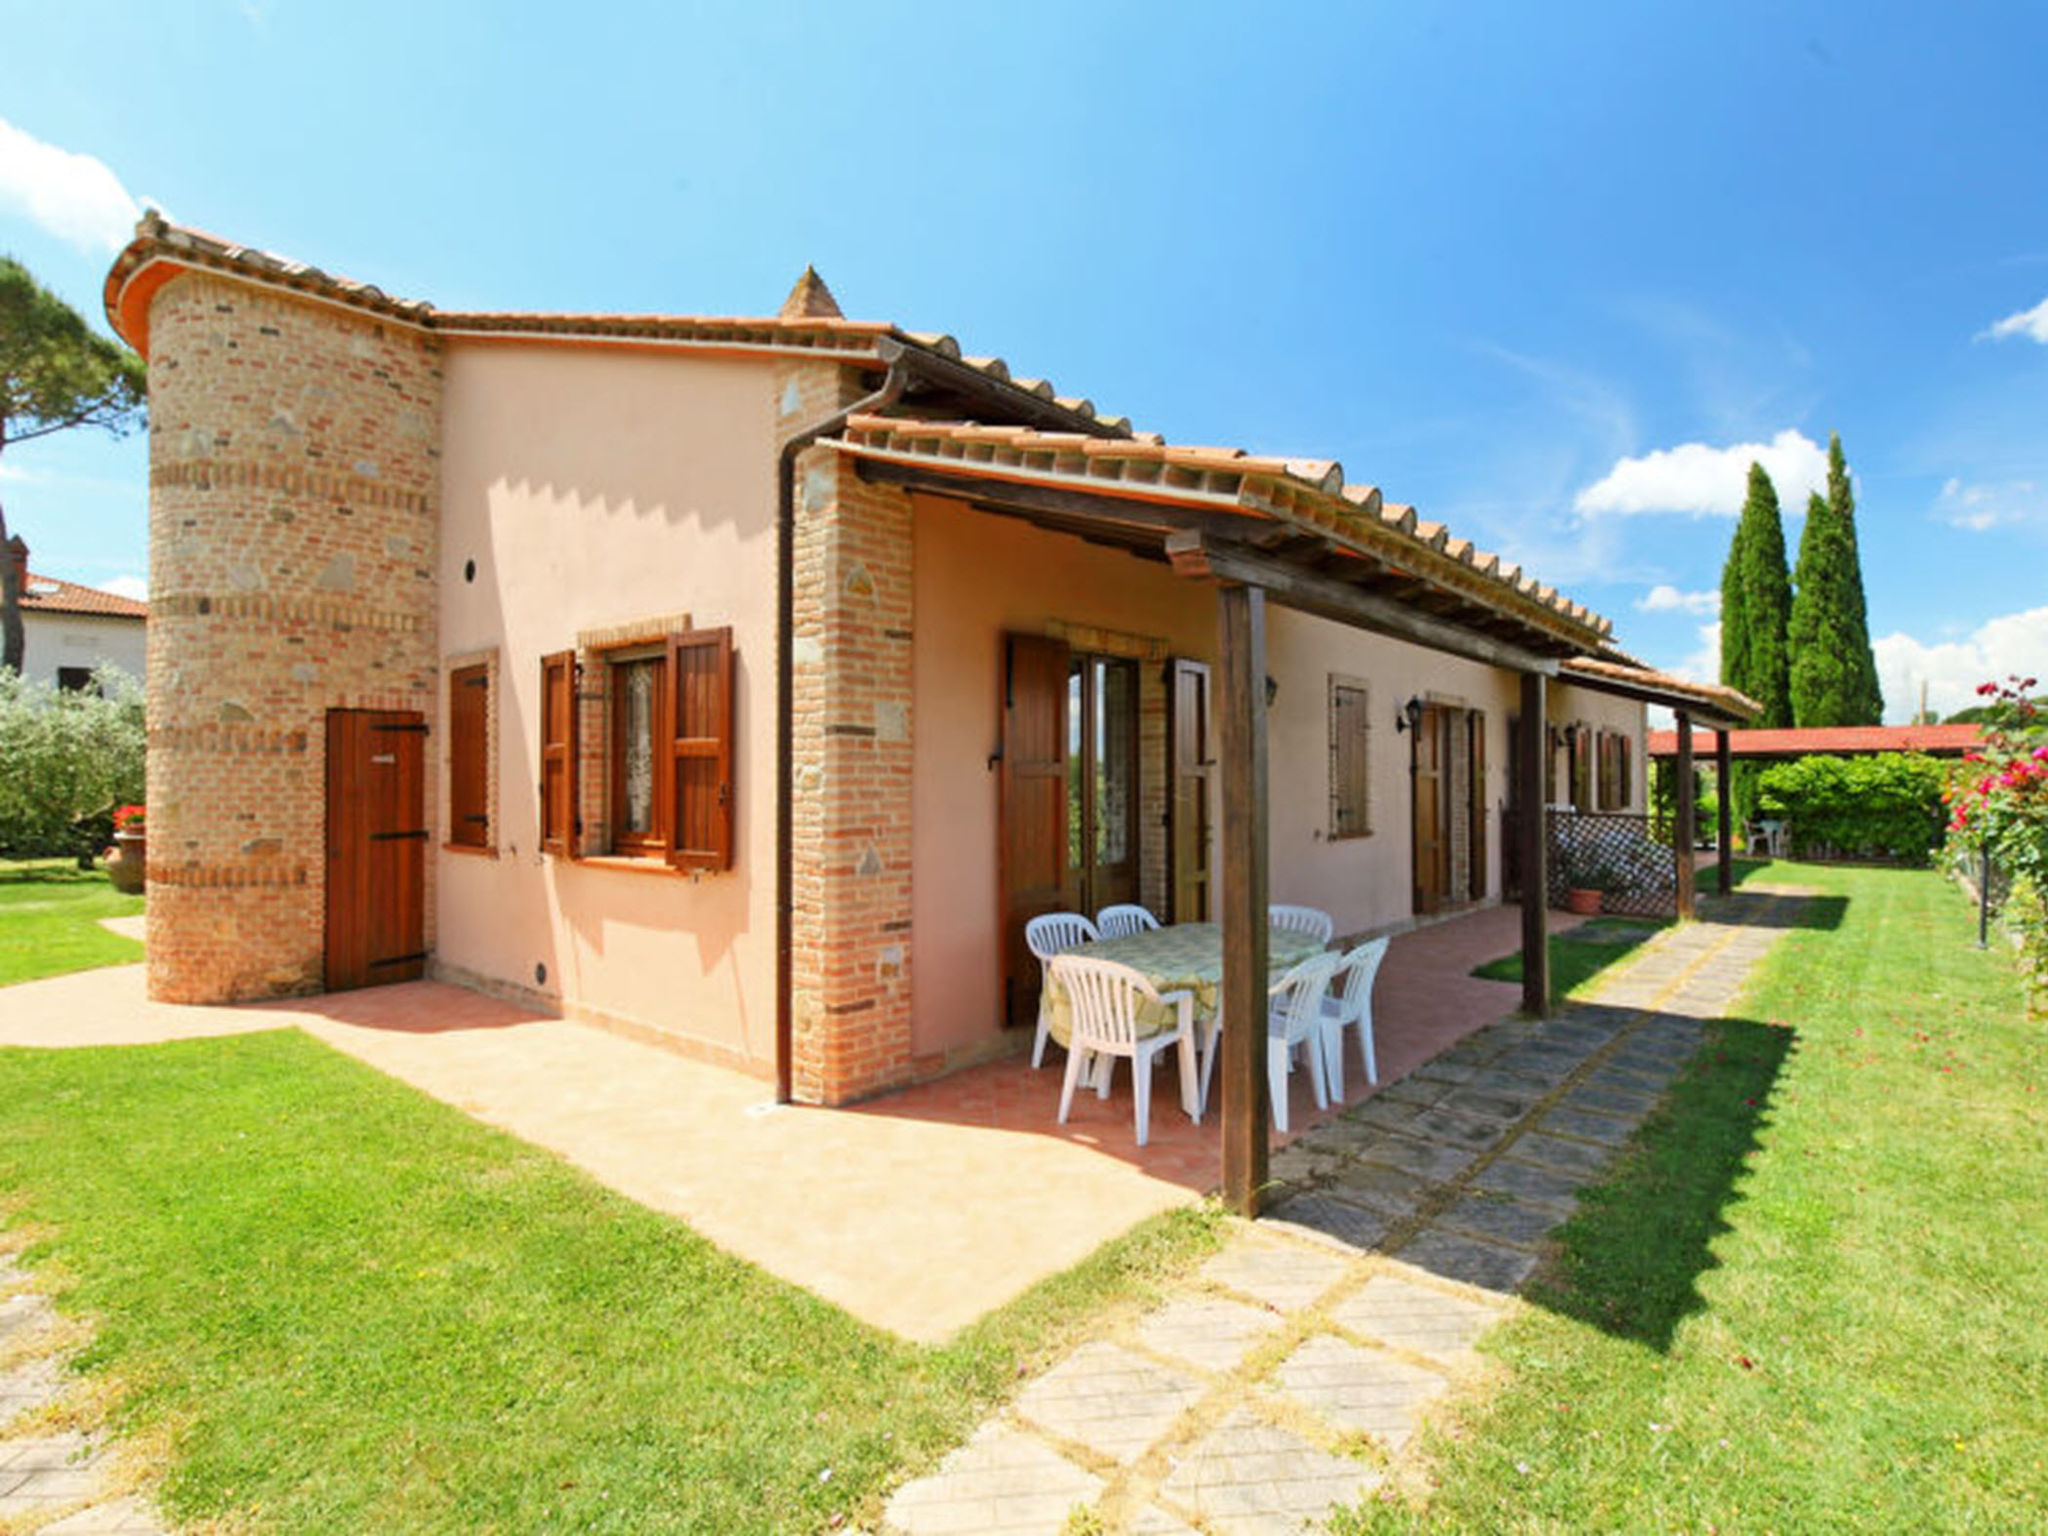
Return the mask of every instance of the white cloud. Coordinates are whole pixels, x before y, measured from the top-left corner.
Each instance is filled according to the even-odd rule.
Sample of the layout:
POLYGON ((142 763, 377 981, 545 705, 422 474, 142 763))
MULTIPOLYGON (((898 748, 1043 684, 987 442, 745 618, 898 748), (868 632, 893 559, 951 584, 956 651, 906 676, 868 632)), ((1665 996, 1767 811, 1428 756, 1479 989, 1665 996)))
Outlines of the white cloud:
POLYGON ((1943 486, 1934 506, 1935 517, 1952 526, 1979 532, 2002 526, 2026 522, 2041 516, 2048 505, 2034 482, 2017 481, 1996 485, 1970 485, 1952 477, 1943 486))
POLYGON ((146 578, 133 575, 121 575, 99 584, 99 590, 139 601, 146 601, 148 596, 148 584, 146 578))
POLYGON ((2024 336, 2038 343, 2048 345, 2048 298, 2030 309, 2020 311, 1999 320, 1978 335, 1978 339, 2004 340, 2016 336, 2024 336))
POLYGON ((1574 507, 1585 514, 1677 513, 1737 516, 1747 493, 1748 468, 1752 462, 1761 463, 1772 478, 1782 508, 1788 516, 1803 514, 1809 492, 1826 490, 1827 451, 1794 429, 1779 432, 1769 443, 1741 443, 1722 448, 1696 442, 1618 460, 1605 477, 1578 492, 1574 507))
POLYGON ((1722 623, 1717 619, 1697 628, 1698 647, 1669 670, 1677 677, 1698 682, 1719 683, 1720 677, 1722 623))
POLYGON ((1718 613, 1721 597, 1717 590, 1685 592, 1670 584, 1657 584, 1643 597, 1636 600, 1633 606, 1641 612, 1683 612, 1701 615, 1718 613))
POLYGON ((16 213, 91 254, 116 249, 126 242, 142 210, 112 170, 97 158, 50 145, 0 118, 0 211, 16 213))
POLYGON ((1875 639, 1873 646, 1886 703, 1886 721, 1904 724, 1918 710, 1922 684, 1926 683, 1929 708, 1940 717, 1977 702, 1976 687, 1987 681, 2001 681, 2011 674, 2048 678, 2048 605, 1990 619, 1962 640, 1925 644, 1901 631, 1875 639))

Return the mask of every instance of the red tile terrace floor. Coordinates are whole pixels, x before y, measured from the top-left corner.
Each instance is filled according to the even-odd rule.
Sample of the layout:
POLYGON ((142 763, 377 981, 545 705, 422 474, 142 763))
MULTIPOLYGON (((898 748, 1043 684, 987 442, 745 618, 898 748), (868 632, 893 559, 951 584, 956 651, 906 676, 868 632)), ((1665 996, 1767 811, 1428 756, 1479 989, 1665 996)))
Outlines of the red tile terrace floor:
MULTIPOLYGON (((1055 1124, 1061 1076, 1057 1055, 1036 1073, 1017 1055, 844 1111, 771 1106, 764 1083, 577 1023, 542 1017, 463 989, 427 982, 251 1007, 190 1007, 148 1002, 139 965, 10 986, 0 1011, 0 1046, 125 1045, 294 1026, 486 1122, 560 1154, 620 1193, 683 1219, 713 1241, 877 1325, 918 1341, 939 1340, 1078 1260, 1145 1217, 1197 1198, 1219 1181, 1220 1131, 1214 1114, 1195 1127, 1182 1114, 1165 1066, 1155 1092, 1150 1146, 1135 1147, 1127 1063, 1108 1101, 1078 1093, 1069 1125, 1055 1124)), ((1518 911, 1493 907, 1396 938, 1374 995, 1382 1085, 1517 1006, 1517 988, 1470 978, 1470 969, 1519 945, 1518 911)), ((1303 1073, 1294 1074, 1292 1111, 1297 1129, 1317 1118, 1303 1073)), ((1370 1093, 1352 1058, 1346 1072, 1353 1103, 1370 1093)))

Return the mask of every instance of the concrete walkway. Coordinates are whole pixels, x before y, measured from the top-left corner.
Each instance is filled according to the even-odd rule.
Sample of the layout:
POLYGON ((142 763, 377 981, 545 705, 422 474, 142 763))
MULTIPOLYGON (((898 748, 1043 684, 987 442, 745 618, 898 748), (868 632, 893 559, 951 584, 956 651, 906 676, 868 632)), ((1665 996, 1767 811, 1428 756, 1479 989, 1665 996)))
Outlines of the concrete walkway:
MULTIPOLYGON (((294 1027, 482 1120, 565 1157, 619 1193, 684 1220, 714 1243, 880 1326, 918 1343, 942 1340, 1154 1214, 1199 1200, 1220 1176, 1219 1117, 1192 1126, 1162 1092, 1147 1148, 1136 1147, 1127 1069, 1108 1101, 1082 1095, 1068 1126, 1057 1125, 1058 1065, 1034 1073, 1019 1055, 843 1110, 774 1106, 769 1083, 584 1024, 541 1016, 467 989, 427 981, 237 1008, 173 1005, 147 1000, 141 966, 102 969, 11 986, 0 1003, 0 1048, 132 1045, 294 1027)), ((1472 967, 1516 947, 1519 913, 1496 906, 1397 938, 1379 978, 1380 1064, 1391 1080, 1515 1007, 1518 988, 1469 976, 1472 967)), ((1316 1120, 1305 1073, 1295 1074, 1295 1126, 1316 1120)), ((1355 1070, 1346 1083, 1357 1099, 1369 1091, 1355 1070)))
POLYGON ((1024 1389, 933 1474, 902 1487, 887 1506, 884 1529, 901 1536, 983 1532, 1057 1536, 1082 1509, 1106 1532, 1260 1535, 1300 1530, 1400 1479, 1403 1455, 1432 1403, 1478 1386, 1489 1368, 1474 1348, 1537 1266, 1548 1231, 1570 1213, 1579 1189, 1599 1179, 1699 1046, 1707 1021, 1726 1016, 1755 964, 1800 912, 1797 896, 1744 894, 1703 904, 1704 920, 1662 934, 1608 980, 1595 1001, 1566 1005, 1550 1021, 1507 1021, 1484 1030, 1278 1154, 1270 1219, 1242 1224, 1191 1284, 1127 1328, 1090 1340, 1024 1389))

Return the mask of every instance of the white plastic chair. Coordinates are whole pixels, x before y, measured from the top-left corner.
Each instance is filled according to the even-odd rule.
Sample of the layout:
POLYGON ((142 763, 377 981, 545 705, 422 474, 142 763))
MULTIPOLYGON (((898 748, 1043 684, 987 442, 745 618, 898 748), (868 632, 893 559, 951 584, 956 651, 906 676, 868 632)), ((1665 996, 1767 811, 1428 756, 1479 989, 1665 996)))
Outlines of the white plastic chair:
POLYGON ((1103 935, 1084 914, 1062 912, 1042 915, 1028 920, 1025 930, 1026 943, 1031 952, 1041 962, 1041 991, 1037 1024, 1031 1059, 1033 1069, 1040 1067, 1049 1032, 1051 1011, 1049 962, 1055 957, 1085 943, 1098 941, 1103 935))
POLYGON ((1269 910, 1269 925, 1310 934, 1321 944, 1327 945, 1334 934, 1334 920, 1328 913, 1310 907, 1290 905, 1270 905, 1269 910))
POLYGON ((1326 996, 1323 1005, 1321 1023, 1326 1063, 1326 1085, 1332 1098, 1341 1105, 1345 1098, 1343 1047, 1345 1029, 1357 1027, 1362 1062, 1369 1084, 1378 1084, 1371 997, 1376 975, 1388 949, 1389 938, 1381 937, 1356 946, 1341 957, 1338 969, 1346 974, 1342 991, 1326 996))
POLYGON ((1048 965, 1051 981, 1064 989, 1071 1008, 1072 1032, 1058 1118, 1066 1124, 1074 1091, 1091 1061, 1098 1094, 1107 1098, 1115 1057, 1129 1057, 1132 1063, 1137 1145, 1148 1142, 1152 1070, 1159 1054, 1169 1046, 1178 1047, 1183 1109, 1198 1124, 1200 1113, 1193 1020, 1194 995, 1185 990, 1160 994, 1139 971, 1112 961, 1097 960, 1069 954, 1055 956, 1048 965), (1173 1006, 1175 1023, 1152 1034, 1140 1033, 1140 1010, 1145 1003, 1173 1006))
POLYGON ((1274 1126, 1283 1134, 1289 1130, 1288 1074, 1294 1053, 1299 1047, 1306 1056, 1318 1109, 1328 1107, 1322 1015, 1332 977, 1343 962, 1342 955, 1329 951, 1300 962, 1269 989, 1268 1045, 1269 1092, 1274 1126))
POLYGON ((1158 929, 1161 925, 1148 909, 1138 904, 1118 904, 1105 907, 1097 913, 1095 922, 1103 938, 1115 938, 1158 929))

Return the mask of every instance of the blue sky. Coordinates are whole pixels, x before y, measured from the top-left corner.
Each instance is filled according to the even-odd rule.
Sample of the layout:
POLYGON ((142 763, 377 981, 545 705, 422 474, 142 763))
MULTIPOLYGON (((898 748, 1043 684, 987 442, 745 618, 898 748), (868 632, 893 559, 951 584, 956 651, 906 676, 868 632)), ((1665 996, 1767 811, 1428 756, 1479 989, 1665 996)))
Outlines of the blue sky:
MULTIPOLYGON (((143 200, 180 221, 448 307, 770 314, 806 261, 818 265, 850 315, 945 331, 1173 439, 1329 458, 1611 616, 1625 645, 1654 664, 1711 676, 1713 601, 1748 459, 1764 448, 1790 514, 1837 430, 1856 475, 1866 585, 1891 719, 1905 719, 1924 680, 1938 709, 1959 706, 1982 676, 2048 664, 2048 7, 1888 5, 1238 6, 469 6, 180 1, 163 7, 7 5, 0 69, 0 243, 97 321, 103 273, 143 200)), ((53 439, 0 457, 0 495, 43 572, 100 585, 144 574, 147 484, 142 444, 53 439)))

